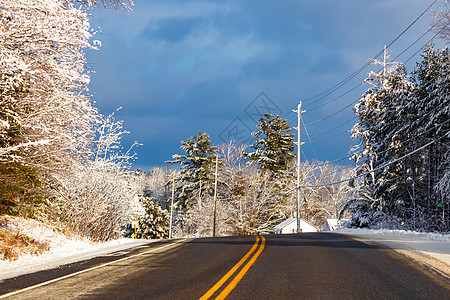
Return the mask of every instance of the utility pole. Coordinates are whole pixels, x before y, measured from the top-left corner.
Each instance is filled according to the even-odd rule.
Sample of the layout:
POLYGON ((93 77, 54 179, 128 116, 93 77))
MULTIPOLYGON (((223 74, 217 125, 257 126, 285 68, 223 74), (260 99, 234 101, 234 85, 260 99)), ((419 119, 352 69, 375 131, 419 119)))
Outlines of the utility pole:
POLYGON ((387 63, 386 62, 387 58, 387 54, 386 45, 384 45, 384 52, 383 67, 383 75, 386 75, 386 67, 387 63))
POLYGON ((217 195, 217 190, 218 172, 218 158, 219 156, 217 152, 216 157, 215 176, 215 181, 214 200, 214 205, 213 224, 213 237, 217 236, 216 235, 216 219, 217 195))
POLYGON ((296 206, 297 214, 297 233, 301 233, 300 216, 300 197, 301 199, 300 190, 300 169, 301 147, 301 115, 302 113, 301 108, 302 102, 300 101, 298 105, 298 109, 293 111, 298 113, 298 125, 296 129, 297 129, 298 133, 298 142, 296 143, 298 147, 297 154, 297 208, 296 206))
POLYGON ((175 179, 173 176, 172 183, 172 194, 171 203, 170 216, 169 233, 169 239, 172 238, 172 229, 173 211, 173 206, 175 190, 175 183, 174 179, 175 179))

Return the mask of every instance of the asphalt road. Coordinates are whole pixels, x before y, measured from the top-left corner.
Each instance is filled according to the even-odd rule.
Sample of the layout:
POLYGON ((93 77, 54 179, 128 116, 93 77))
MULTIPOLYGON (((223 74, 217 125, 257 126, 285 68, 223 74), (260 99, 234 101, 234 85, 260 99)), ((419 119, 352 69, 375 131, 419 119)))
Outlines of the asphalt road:
POLYGON ((0 283, 0 298, 18 299, 201 299, 319 299, 450 299, 450 283, 424 267, 388 249, 376 248, 354 240, 347 236, 330 233, 304 233, 300 235, 278 235, 211 238, 171 241, 152 243, 142 247, 50 270, 6 280, 0 283))

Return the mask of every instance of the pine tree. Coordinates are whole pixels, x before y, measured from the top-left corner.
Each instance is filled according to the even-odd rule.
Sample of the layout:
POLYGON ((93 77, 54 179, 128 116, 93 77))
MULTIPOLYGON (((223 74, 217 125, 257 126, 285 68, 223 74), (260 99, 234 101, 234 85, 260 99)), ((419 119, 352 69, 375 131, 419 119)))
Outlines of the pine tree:
POLYGON ((256 137, 254 142, 250 147, 256 151, 251 153, 247 152, 244 154, 253 161, 257 162, 261 170, 267 170, 275 174, 285 171, 291 165, 292 161, 295 157, 294 150, 294 134, 290 134, 291 128, 284 118, 270 114, 265 114, 259 121, 257 126, 260 130, 251 134, 256 137))
POLYGON ((150 198, 143 197, 142 202, 145 210, 145 214, 139 218, 139 229, 137 232, 137 238, 148 239, 156 239, 167 238, 169 235, 169 216, 167 211, 162 209, 157 203, 150 198))
MULTIPOLYGON (((400 208, 401 204, 407 197, 404 187, 406 167, 402 162, 391 164, 385 167, 381 167, 402 156, 407 152, 404 142, 409 136, 403 131, 399 130, 403 125, 404 120, 399 120, 399 114, 406 102, 411 99, 414 88, 414 84, 408 80, 406 71, 402 63, 390 63, 390 66, 377 73, 371 72, 366 80, 372 87, 368 89, 355 107, 355 112, 359 117, 359 121, 352 129, 352 136, 360 139, 359 145, 354 148, 356 161, 360 163, 360 172, 372 172, 364 178, 369 194, 365 198, 371 210, 390 213, 400 208)), ((383 62, 375 61, 376 64, 384 64, 383 62)))
POLYGON ((211 145, 208 134, 200 132, 198 135, 191 137, 186 141, 181 142, 182 146, 180 148, 187 154, 176 154, 171 157, 175 160, 165 162, 171 165, 176 164, 180 164, 180 178, 176 179, 180 183, 180 187, 177 192, 178 206, 183 209, 189 208, 193 203, 195 201, 194 192, 197 191, 202 195, 212 195, 212 190, 211 189, 214 179, 215 159, 218 147, 211 145))
MULTIPOLYGON (((253 195, 259 203, 267 201, 287 191, 290 182, 292 182, 292 173, 287 176, 283 176, 286 171, 294 165, 294 161, 295 155, 294 134, 288 133, 292 130, 284 118, 270 114, 265 114, 259 121, 257 126, 260 130, 251 134, 256 137, 254 143, 249 147, 255 150, 254 152, 244 152, 244 155, 257 164, 259 168, 258 174, 259 178, 256 189, 261 191, 253 195)), ((258 217, 253 219, 253 227, 260 233, 267 233, 271 231, 275 225, 287 218, 289 213, 289 202, 290 197, 286 195, 261 207, 256 208, 252 211, 258 217)))
POLYGON ((393 217, 409 228, 435 228, 429 216, 434 213, 431 209, 440 196, 432 193, 442 194, 439 182, 445 177, 445 170, 449 168, 448 162, 444 157, 448 148, 448 134, 450 126, 447 121, 450 112, 449 93, 449 54, 447 49, 441 52, 435 50, 430 46, 425 50, 422 61, 412 75, 408 75, 402 65, 398 63, 378 73, 371 73, 366 81, 372 84, 355 107, 355 111, 360 120, 352 129, 353 136, 360 139, 359 145, 354 148, 355 158, 360 164, 360 172, 371 172, 365 178, 365 199, 368 203, 369 210, 365 211, 363 215, 367 216, 368 211, 377 212, 377 216, 371 218, 373 224, 383 219, 386 214, 389 219, 393 217), (415 152, 431 142, 428 148, 415 152))

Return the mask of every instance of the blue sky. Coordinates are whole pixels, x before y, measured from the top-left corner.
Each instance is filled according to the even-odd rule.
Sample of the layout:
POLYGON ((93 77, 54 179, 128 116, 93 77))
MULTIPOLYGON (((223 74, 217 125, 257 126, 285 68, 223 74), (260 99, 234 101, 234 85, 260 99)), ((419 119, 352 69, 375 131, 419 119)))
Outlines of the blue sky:
MULTIPOLYGON (((322 1, 248 1, 244 0, 204 1, 166 0, 162 1, 136 0, 134 9, 129 14, 98 10, 93 12, 92 26, 102 31, 95 37, 102 42, 101 50, 87 52, 88 65, 96 72, 91 77, 90 91, 101 113, 108 114, 122 106, 116 117, 125 121, 124 126, 130 133, 123 140, 125 148, 136 140, 144 145, 136 149, 139 157, 134 166, 146 170, 154 166, 161 166, 176 153, 180 153, 180 142, 200 132, 208 132, 214 144, 226 143, 231 138, 241 141, 250 140, 250 131, 255 131, 257 115, 268 110, 286 117, 292 125, 296 124, 296 115, 290 111, 302 100, 306 111, 302 116, 307 128, 302 131, 304 142, 302 159, 332 160, 347 156, 354 142, 346 132, 354 123, 351 103, 357 100, 367 87, 362 86, 348 93, 361 82, 369 71, 378 69, 372 66, 365 69, 347 84, 323 99, 308 99, 327 90, 361 67, 388 44, 420 15, 434 1, 416 0, 388 0, 370 1, 362 0, 322 1)), ((433 20, 429 11, 389 49, 390 56, 394 58, 415 41, 428 29, 433 20)), ((429 32, 397 60, 405 61, 434 36, 429 32)), ((407 63, 408 71, 412 70, 421 57, 417 56, 407 63)))

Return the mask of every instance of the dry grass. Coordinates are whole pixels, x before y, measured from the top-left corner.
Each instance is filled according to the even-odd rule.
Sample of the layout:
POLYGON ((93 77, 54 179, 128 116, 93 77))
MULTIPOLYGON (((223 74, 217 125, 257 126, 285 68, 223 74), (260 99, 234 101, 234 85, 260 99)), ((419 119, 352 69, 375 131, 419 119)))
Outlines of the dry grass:
POLYGON ((39 242, 27 236, 19 234, 15 234, 7 231, 3 229, 0 229, 0 259, 3 260, 10 260, 8 261, 16 260, 19 256, 29 254, 33 255, 37 255, 49 250, 49 245, 44 243, 39 242))

